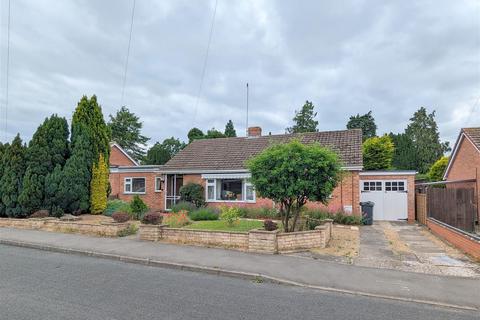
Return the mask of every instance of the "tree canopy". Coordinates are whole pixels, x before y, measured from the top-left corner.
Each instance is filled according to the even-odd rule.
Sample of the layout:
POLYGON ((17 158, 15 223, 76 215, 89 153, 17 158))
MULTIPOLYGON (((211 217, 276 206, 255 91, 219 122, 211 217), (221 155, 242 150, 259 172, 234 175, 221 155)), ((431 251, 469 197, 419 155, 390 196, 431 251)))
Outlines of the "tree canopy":
POLYGON ((203 131, 195 127, 191 129, 190 129, 187 135, 190 143, 195 140, 199 139, 203 139, 204 138, 204 134, 203 131))
POLYGON ((251 159, 246 163, 251 174, 251 180, 259 197, 271 199, 280 205, 280 211, 285 232, 295 231, 295 226, 302 207, 309 201, 319 201, 326 204, 329 196, 337 185, 340 175, 340 165, 337 155, 330 150, 316 145, 305 145, 295 140, 288 143, 273 145, 251 159), (290 225, 290 218, 294 218, 290 225))
POLYGON ((392 163, 393 167, 397 169, 410 170, 416 170, 416 158, 415 151, 413 145, 413 141, 404 133, 395 134, 391 132, 389 135, 395 147, 394 152, 392 163))
POLYGON ((285 130, 289 133, 295 133, 314 132, 318 131, 317 127, 319 122, 315 120, 317 114, 314 110, 314 106, 311 102, 307 100, 300 110, 295 112, 295 115, 293 119, 294 125, 285 130))
POLYGON ((415 155, 415 169, 421 173, 425 173, 429 170, 430 166, 446 152, 450 150, 447 142, 441 144, 437 124, 435 120, 435 111, 427 115, 427 110, 423 107, 422 107, 415 112, 412 118, 410 118, 410 122, 405 131, 406 136, 411 140, 413 147, 413 151, 415 155))
POLYGON ((141 160, 145 155, 145 150, 146 144, 149 140, 149 138, 141 134, 141 132, 143 125, 138 116, 131 112, 126 106, 122 106, 116 113, 115 115, 109 115, 110 119, 108 123, 111 133, 111 139, 117 143, 136 160, 141 160))
POLYGON ((148 150, 147 155, 145 159, 145 164, 154 165, 162 165, 169 161, 172 157, 186 146, 184 142, 182 142, 178 139, 171 137, 172 138, 165 139, 162 143, 156 142, 154 146, 153 146, 148 150))
POLYGON ((381 137, 373 137, 368 139, 364 142, 362 147, 363 151, 363 165, 365 170, 378 170, 387 169, 391 168, 394 151, 394 145, 391 139, 388 135, 385 135, 381 137))
POLYGON ((363 141, 376 136, 376 132, 377 128, 374 117, 372 115, 372 111, 370 111, 363 115, 358 114, 355 116, 351 116, 347 124, 347 129, 356 129, 354 128, 362 129, 363 141))
POLYGON ((226 125, 225 127, 224 134, 227 137, 235 137, 237 136, 236 131, 234 127, 234 125, 232 120, 229 120, 226 125))
POLYGON ((444 156, 443 156, 432 165, 429 170, 427 174, 429 180, 433 182, 436 181, 441 181, 443 180, 443 176, 448 165, 449 159, 448 157, 444 156))

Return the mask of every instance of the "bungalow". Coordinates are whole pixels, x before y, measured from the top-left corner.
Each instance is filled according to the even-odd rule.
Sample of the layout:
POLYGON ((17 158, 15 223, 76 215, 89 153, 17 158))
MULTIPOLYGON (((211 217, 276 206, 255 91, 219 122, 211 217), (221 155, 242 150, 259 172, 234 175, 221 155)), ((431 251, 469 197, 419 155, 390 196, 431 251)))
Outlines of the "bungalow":
POLYGON ((337 153, 343 165, 342 168, 346 173, 333 193, 327 206, 316 202, 306 204, 311 208, 322 208, 334 211, 342 211, 356 215, 360 214, 360 202, 367 195, 380 195, 376 201, 380 201, 376 219, 414 219, 413 176, 412 172, 402 172, 399 176, 394 172, 362 172, 363 165, 362 150, 362 133, 359 129, 296 134, 262 135, 261 127, 249 127, 247 137, 209 139, 193 141, 163 166, 153 166, 139 165, 132 159, 116 143, 112 144, 110 160, 110 170, 111 196, 128 201, 135 195, 140 195, 150 207, 159 210, 170 210, 180 199, 179 191, 182 185, 192 182, 200 184, 204 187, 206 203, 210 206, 234 205, 248 207, 274 207, 273 200, 258 197, 249 181, 250 174, 245 165, 246 160, 256 155, 272 144, 286 142, 295 138, 307 144, 316 143, 329 148, 337 153), (382 211, 389 209, 383 203, 385 198, 383 193, 400 195, 402 200, 399 213, 384 215, 382 211), (408 189, 413 190, 407 199, 406 193, 408 189))

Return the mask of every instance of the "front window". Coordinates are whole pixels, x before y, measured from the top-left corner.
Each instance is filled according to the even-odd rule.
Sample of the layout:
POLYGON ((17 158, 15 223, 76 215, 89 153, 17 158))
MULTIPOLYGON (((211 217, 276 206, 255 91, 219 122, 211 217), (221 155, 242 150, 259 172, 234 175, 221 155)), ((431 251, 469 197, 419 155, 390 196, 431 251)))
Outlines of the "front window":
POLYGON ((124 189, 124 193, 136 193, 141 194, 145 193, 146 189, 145 178, 125 178, 124 189))
POLYGON ((255 202, 255 192, 252 184, 245 179, 207 179, 206 184, 206 197, 207 201, 213 202, 220 201, 226 201, 231 202, 240 201, 255 202))

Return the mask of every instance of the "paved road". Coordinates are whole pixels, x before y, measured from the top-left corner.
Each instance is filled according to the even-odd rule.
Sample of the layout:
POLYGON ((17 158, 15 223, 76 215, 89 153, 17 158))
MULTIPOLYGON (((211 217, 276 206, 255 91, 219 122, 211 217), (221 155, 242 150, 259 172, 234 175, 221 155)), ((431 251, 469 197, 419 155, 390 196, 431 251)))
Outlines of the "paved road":
POLYGON ((0 319, 182 319, 361 319, 478 319, 478 312, 461 311, 418 304, 340 294, 243 280, 190 272, 158 268, 88 257, 47 252, 0 245, 0 319))

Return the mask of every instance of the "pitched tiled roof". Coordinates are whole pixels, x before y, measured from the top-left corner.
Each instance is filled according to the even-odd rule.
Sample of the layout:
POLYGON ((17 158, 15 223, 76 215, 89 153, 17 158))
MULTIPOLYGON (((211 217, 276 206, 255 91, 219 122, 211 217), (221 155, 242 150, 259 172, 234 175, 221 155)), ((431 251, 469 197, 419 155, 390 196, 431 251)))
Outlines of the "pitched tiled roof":
POLYGON ((353 130, 332 131, 294 134, 271 135, 256 137, 243 137, 195 140, 171 159, 163 168, 168 171, 181 170, 241 170, 245 169, 245 161, 251 157, 256 155, 269 146, 275 143, 280 143, 287 142, 294 138, 298 139, 304 143, 318 143, 323 146, 331 149, 338 154, 345 167, 358 167, 363 165, 361 145, 362 145, 362 133, 360 129, 351 129, 353 130))
POLYGON ((462 128, 462 130, 475 145, 478 148, 476 149, 480 149, 480 127, 477 127, 473 128, 462 128))

